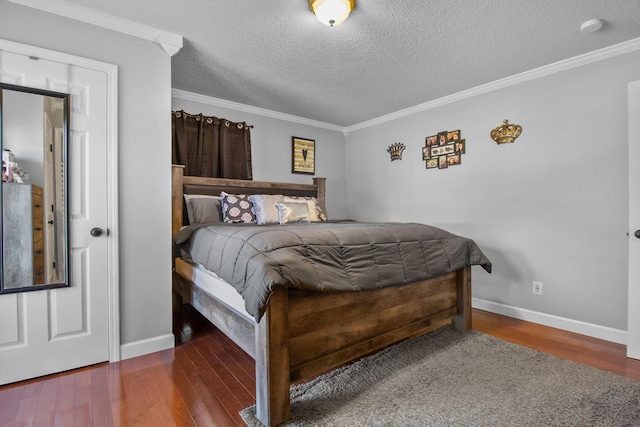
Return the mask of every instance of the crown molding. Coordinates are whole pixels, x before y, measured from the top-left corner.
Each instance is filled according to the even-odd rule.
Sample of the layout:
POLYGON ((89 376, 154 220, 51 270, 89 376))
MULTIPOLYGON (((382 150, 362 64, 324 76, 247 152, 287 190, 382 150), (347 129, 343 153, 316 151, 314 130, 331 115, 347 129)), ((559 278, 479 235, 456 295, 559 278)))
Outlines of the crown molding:
POLYGON ((183 46, 183 36, 147 26, 100 12, 78 5, 69 3, 62 0, 7 0, 14 3, 48 12, 118 32, 136 37, 153 42, 160 46, 166 53, 172 56, 178 52, 183 46))
POLYGON ((593 63, 640 50, 640 37, 628 41, 544 66, 479 86, 405 109, 401 110, 344 128, 343 133, 347 133, 363 129, 445 105, 490 92, 551 75, 593 63))
POLYGON ((311 126, 341 132, 345 131, 343 126, 331 124, 293 115, 282 113, 275 111, 221 99, 194 93, 177 89, 172 89, 172 97, 174 98, 230 109, 238 111, 277 119, 311 126))
POLYGON ((172 97, 254 114, 317 127, 341 132, 346 136, 351 132, 367 128, 390 121, 487 93, 558 73, 593 63, 640 50, 640 37, 631 40, 531 70, 466 90, 434 100, 347 127, 326 123, 238 103, 175 89, 172 89, 172 97))
POLYGON ((174 89, 172 91, 172 96, 178 98, 274 118, 308 125, 342 132, 346 136, 351 132, 367 128, 390 121, 487 93, 558 73, 582 66, 640 50, 640 37, 631 40, 531 70, 482 85, 434 100, 347 127, 320 122, 305 118, 286 114, 220 99, 174 89))
MULTIPOLYGON (((631 40, 521 73, 421 104, 346 127, 317 121, 305 118, 247 105, 179 90, 173 88, 172 96, 177 98, 273 118, 317 127, 341 132, 346 136, 351 132, 363 129, 483 94, 540 78, 581 66, 640 50, 640 37, 631 40)), ((129 21, 60 0, 7 0, 15 3, 49 12, 154 42, 160 46, 165 52, 172 56, 182 48, 183 44, 182 36, 129 21)))

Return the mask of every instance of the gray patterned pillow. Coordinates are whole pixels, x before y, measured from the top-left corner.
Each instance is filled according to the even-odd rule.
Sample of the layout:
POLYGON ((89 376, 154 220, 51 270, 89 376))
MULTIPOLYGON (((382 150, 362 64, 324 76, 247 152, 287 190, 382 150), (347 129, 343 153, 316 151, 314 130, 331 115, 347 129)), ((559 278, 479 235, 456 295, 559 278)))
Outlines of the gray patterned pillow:
POLYGON ((224 222, 229 223, 255 223, 256 217, 253 207, 246 194, 229 194, 221 191, 222 203, 222 213, 224 222))

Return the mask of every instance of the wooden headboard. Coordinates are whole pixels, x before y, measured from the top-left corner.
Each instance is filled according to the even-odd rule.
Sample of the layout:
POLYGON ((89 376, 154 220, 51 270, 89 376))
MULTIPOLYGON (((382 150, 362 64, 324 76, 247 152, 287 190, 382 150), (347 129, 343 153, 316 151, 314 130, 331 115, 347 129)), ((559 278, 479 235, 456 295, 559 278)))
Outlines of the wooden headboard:
POLYGON ((309 196, 316 197, 320 205, 326 212, 325 201, 325 188, 326 178, 313 178, 313 184, 302 184, 260 181, 184 176, 184 165, 172 165, 172 234, 176 234, 185 223, 184 218, 184 194, 198 194, 219 195, 221 191, 233 194, 281 194, 291 196, 309 196))

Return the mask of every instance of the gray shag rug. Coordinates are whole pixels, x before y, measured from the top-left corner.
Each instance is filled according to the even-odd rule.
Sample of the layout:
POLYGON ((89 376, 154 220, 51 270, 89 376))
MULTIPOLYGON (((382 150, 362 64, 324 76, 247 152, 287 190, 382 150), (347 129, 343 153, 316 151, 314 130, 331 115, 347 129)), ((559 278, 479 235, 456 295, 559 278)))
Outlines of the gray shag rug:
MULTIPOLYGON (((553 356, 473 331, 462 334, 449 327, 443 327, 425 335, 393 346, 378 353, 291 388, 291 419, 282 426, 557 426, 640 426, 640 382, 553 356)), ((255 417, 255 405, 239 412, 249 427, 263 426, 255 417)))

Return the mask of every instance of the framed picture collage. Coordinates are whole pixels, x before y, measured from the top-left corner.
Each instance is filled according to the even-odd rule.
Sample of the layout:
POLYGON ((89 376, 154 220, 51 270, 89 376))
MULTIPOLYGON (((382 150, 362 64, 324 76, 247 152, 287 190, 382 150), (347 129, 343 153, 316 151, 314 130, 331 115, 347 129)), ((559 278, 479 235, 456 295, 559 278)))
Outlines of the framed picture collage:
POLYGON ((425 137, 425 147, 423 147, 423 160, 426 160, 426 169, 444 169, 452 166, 461 164, 462 156, 465 152, 466 146, 465 140, 462 139, 460 130, 443 131, 431 136, 425 137))

